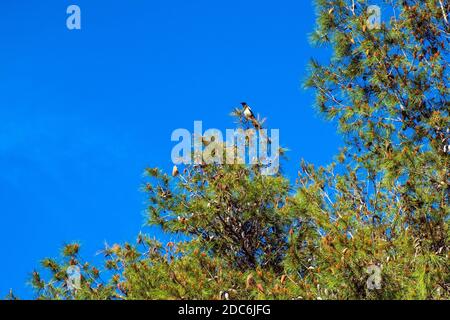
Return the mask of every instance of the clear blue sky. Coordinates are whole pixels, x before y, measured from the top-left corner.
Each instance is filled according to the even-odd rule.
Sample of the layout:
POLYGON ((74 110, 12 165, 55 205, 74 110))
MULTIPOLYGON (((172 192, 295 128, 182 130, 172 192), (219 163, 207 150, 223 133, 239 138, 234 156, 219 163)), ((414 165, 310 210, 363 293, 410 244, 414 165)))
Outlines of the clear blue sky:
POLYGON ((179 128, 193 129, 193 120, 202 120, 205 128, 233 128, 233 121, 227 114, 242 101, 247 101, 256 112, 266 116, 270 127, 280 129, 281 144, 291 149, 286 173, 293 179, 301 158, 319 165, 330 163, 341 142, 334 125, 321 120, 312 108, 313 92, 303 90, 300 85, 306 74, 307 61, 312 57, 325 58, 324 49, 312 48, 306 39, 313 29, 315 17, 311 1, 219 0, 124 0, 120 1, 88 0, 29 1, 1 0, 0 8, 0 297, 5 296, 11 287, 22 297, 31 297, 31 290, 26 284, 30 273, 44 256, 57 257, 62 245, 75 240, 82 244, 84 257, 91 261, 106 240, 109 244, 134 240, 140 230, 149 231, 143 227, 144 195, 138 191, 143 181, 142 172, 148 166, 159 166, 168 171, 172 167, 170 155, 174 144, 170 139, 173 130, 179 128), (66 8, 71 4, 80 5, 82 12, 82 31, 69 31, 66 27, 66 8))

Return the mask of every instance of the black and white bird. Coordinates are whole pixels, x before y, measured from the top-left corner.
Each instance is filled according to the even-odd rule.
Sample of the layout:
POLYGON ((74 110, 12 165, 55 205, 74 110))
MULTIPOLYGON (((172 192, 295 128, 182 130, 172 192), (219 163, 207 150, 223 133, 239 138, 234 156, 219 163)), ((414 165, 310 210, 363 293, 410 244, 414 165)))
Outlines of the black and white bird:
POLYGON ((253 119, 255 118, 253 112, 250 107, 246 102, 242 102, 241 104, 243 107, 243 112, 244 116, 248 119, 253 119))
POLYGON ((250 121, 255 128, 255 129, 260 130, 262 129, 262 127, 260 123, 256 118, 252 110, 249 105, 245 102, 240 103, 243 107, 243 114, 248 121, 250 121))

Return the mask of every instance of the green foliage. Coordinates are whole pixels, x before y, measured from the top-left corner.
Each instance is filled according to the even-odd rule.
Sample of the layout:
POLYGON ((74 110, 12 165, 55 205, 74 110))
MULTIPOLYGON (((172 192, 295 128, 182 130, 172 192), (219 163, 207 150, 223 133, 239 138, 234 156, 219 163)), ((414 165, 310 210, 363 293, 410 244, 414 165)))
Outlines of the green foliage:
MULTIPOLYGON (((164 232, 183 236, 183 241, 163 244, 140 234, 135 244, 115 245, 104 249, 105 270, 101 272, 80 258, 77 243, 63 248, 63 261, 45 260, 41 264, 50 274, 47 281, 37 272, 33 272, 32 283, 39 299, 225 299, 401 299, 450 299, 449 240, 449 135, 449 51, 450 27, 446 14, 450 9, 449 1, 389 1, 393 17, 378 29, 368 30, 367 1, 317 0, 317 26, 310 39, 313 43, 334 48, 334 55, 326 66, 312 60, 310 76, 305 85, 317 91, 317 111, 329 120, 337 121, 347 145, 326 169, 302 162, 296 182, 292 183, 280 174, 271 177, 260 175, 260 164, 251 166, 206 164, 187 166, 173 177, 155 169, 147 169, 148 181, 143 190, 148 194, 148 224, 161 227, 164 232), (72 265, 82 269, 81 289, 68 290, 66 269, 72 265), (367 285, 368 267, 374 265, 381 267, 381 289, 370 290, 367 285)), ((241 126, 252 126, 238 109, 234 114, 241 126)))

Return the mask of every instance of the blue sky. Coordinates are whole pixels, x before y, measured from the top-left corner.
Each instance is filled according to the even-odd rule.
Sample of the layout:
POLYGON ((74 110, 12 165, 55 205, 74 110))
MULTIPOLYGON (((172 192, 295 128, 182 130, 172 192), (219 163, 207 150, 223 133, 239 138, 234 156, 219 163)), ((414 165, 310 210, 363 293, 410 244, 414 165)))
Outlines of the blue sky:
POLYGON ((227 114, 242 101, 247 101, 255 111, 268 118, 267 126, 280 129, 280 143, 290 149, 286 173, 294 179, 301 157, 318 165, 330 163, 341 144, 334 125, 323 121, 312 108, 313 92, 303 90, 300 85, 306 74, 307 61, 312 57, 325 59, 326 50, 310 47, 307 38, 313 29, 315 16, 311 1, 285 0, 280 2, 259 0, 190 0, 70 1, 2 0, 0 6, 0 296, 5 296, 11 287, 22 297, 32 297, 30 288, 26 284, 30 273, 44 256, 57 257, 64 242, 79 241, 82 245, 84 258, 91 261, 106 240, 110 244, 133 240, 141 229, 161 237, 157 231, 144 228, 145 199, 139 189, 143 181, 142 173, 147 166, 158 166, 166 170, 171 170, 171 132, 179 127, 193 130, 193 120, 203 120, 203 128, 234 128, 233 120, 227 114), (73 3, 79 5, 82 11, 82 31, 69 31, 66 27, 66 8, 73 3))

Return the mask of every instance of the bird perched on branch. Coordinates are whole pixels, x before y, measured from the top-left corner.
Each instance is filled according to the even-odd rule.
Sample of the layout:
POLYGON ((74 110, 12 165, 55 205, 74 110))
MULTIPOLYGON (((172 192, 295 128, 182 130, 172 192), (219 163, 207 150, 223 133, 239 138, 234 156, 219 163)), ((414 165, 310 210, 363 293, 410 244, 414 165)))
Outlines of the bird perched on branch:
POLYGON ((248 119, 253 119, 255 118, 253 112, 250 107, 246 102, 242 102, 241 105, 242 105, 244 109, 243 112, 244 116, 248 119))
MULTIPOLYGON (((261 133, 262 128, 263 130, 262 123, 264 123, 265 119, 260 122, 257 120, 252 110, 249 105, 245 102, 242 102, 241 105, 243 106, 243 110, 242 113, 246 119, 252 123, 253 127, 261 133)), ((272 142, 271 138, 267 137, 266 138, 270 145, 272 142)))
POLYGON ((255 128, 259 130, 262 129, 261 125, 256 118, 252 110, 249 105, 245 102, 240 103, 243 107, 243 114, 247 120, 248 120, 252 123, 255 128))

